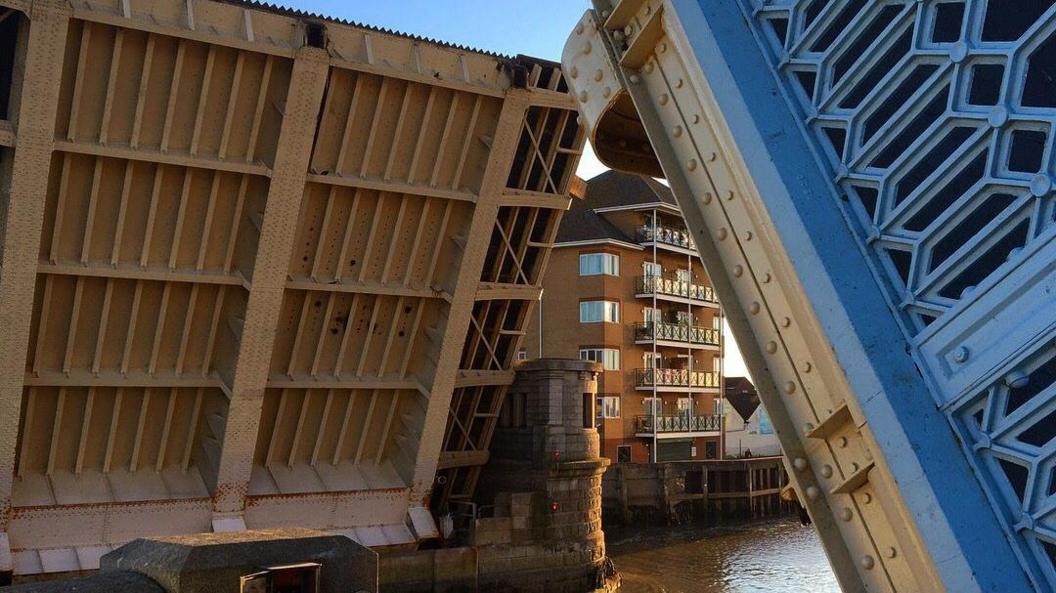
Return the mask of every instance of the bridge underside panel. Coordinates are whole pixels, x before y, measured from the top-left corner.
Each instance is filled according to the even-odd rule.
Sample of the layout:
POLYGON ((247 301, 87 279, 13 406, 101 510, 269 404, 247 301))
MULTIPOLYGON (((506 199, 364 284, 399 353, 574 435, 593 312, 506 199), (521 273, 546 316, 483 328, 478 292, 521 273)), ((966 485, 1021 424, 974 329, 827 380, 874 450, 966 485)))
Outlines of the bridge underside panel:
POLYGON ((598 0, 570 37, 563 59, 599 157, 613 166, 652 175, 662 168, 682 206, 782 440, 794 484, 813 517, 845 591, 1056 591, 1056 491, 1053 487, 1056 414, 1056 316, 1053 305, 1056 206, 1053 200, 1053 52, 1056 47, 1056 7, 1051 2, 856 0, 598 0))
MULTIPOLYGON (((504 58, 344 23, 304 19, 253 3, 162 0, 0 1, 0 259, 0 309, 5 327, 0 349, 0 570, 26 574, 96 568, 101 554, 138 536, 297 525, 339 531, 371 546, 407 545, 436 535, 427 508, 454 394, 466 389, 458 369, 480 369, 497 392, 478 416, 495 413, 546 262, 584 139, 558 65, 528 58, 504 58)), ((487 451, 492 423, 474 430, 473 447, 487 451)))

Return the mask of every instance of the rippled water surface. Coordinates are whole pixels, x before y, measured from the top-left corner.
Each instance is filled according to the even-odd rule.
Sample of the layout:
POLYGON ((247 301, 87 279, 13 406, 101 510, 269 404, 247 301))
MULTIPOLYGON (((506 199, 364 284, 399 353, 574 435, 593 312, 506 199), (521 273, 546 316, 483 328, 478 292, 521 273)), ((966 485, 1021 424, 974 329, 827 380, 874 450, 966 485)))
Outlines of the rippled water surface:
POLYGON ((622 593, 839 593, 839 589, 817 537, 812 528, 790 520, 728 528, 655 528, 608 533, 608 550, 623 578, 622 593))

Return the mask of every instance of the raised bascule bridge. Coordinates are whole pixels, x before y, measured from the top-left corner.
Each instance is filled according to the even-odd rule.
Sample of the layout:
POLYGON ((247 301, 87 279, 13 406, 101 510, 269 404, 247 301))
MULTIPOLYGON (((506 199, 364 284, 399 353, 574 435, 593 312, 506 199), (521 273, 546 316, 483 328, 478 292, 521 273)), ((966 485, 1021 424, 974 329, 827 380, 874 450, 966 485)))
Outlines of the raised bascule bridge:
POLYGON ((616 168, 669 180, 784 448, 788 473, 819 534, 844 592, 1050 593, 1056 589, 1056 253, 1053 134, 1056 121, 1056 3, 1048 0, 596 0, 567 41, 562 63, 599 158, 616 168))
POLYGON ((187 0, 0 0, 0 326, 0 572, 24 575, 94 569, 101 555, 138 536, 294 526, 341 532, 368 546, 398 546, 438 537, 432 514, 473 493, 516 356, 563 211, 585 138, 559 65, 524 57, 510 58, 249 2, 187 0))

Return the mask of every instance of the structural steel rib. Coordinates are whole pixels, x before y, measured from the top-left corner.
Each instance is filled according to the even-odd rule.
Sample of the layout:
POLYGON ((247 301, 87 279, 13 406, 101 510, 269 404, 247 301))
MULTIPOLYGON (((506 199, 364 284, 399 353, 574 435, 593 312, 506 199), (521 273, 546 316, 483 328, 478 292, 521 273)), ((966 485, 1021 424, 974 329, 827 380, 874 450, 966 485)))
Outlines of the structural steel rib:
POLYGON ((819 532, 844 591, 1051 592, 1056 584, 1056 525, 1053 468, 1056 445, 1056 326, 1051 121, 1056 109, 1056 8, 1051 2, 854 0, 596 0, 569 38, 562 60, 599 157, 613 167, 669 179, 786 451, 789 475, 819 532))

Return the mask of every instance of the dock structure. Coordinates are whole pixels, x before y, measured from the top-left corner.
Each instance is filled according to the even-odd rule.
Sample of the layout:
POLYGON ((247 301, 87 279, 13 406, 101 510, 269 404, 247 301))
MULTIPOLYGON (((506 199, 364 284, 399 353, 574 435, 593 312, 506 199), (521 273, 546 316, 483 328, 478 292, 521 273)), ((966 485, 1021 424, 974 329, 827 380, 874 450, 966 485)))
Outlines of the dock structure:
POLYGON ((446 497, 484 462, 498 407, 514 375, 509 370, 531 311, 585 138, 559 65, 526 57, 510 58, 250 2, 195 0, 0 0, 0 323, 0 575, 92 570, 104 553, 136 537, 293 526, 343 533, 368 546, 404 546, 437 535, 428 507, 438 469, 446 497))

